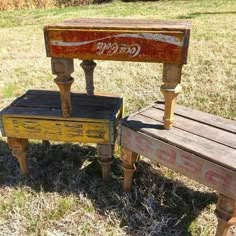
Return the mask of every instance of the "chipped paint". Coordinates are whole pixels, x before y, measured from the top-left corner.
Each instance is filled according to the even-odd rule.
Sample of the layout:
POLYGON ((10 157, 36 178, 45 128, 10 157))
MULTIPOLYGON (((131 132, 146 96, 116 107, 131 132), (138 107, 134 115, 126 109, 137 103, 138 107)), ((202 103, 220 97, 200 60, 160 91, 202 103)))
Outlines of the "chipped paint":
POLYGON ((103 41, 103 40, 115 38, 135 38, 151 40, 163 42, 171 44, 182 47, 183 45, 183 41, 180 41, 177 37, 173 36, 160 34, 144 33, 139 33, 141 34, 119 34, 101 38, 96 39, 88 41, 74 42, 65 42, 61 40, 51 40, 50 44, 52 45, 59 46, 67 47, 68 46, 81 46, 94 43, 95 42, 103 41))

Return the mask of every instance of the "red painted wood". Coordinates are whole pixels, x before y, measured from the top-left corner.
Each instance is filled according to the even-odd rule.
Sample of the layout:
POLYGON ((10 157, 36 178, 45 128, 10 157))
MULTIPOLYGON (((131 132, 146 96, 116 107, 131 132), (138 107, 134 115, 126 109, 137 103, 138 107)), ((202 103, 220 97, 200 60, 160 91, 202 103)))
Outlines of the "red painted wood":
MULTIPOLYGON (((183 24, 174 24, 175 27, 169 23, 163 28, 156 26, 156 30, 152 24, 152 30, 147 30, 148 22, 145 23, 146 29, 138 29, 138 25, 133 20, 129 28, 125 28, 122 23, 119 29, 119 23, 115 23, 116 28, 111 24, 111 30, 106 24, 101 21, 98 28, 94 29, 92 26, 93 24, 92 18, 89 22, 84 21, 82 25, 77 21, 71 21, 71 23, 54 25, 45 27, 45 40, 47 55, 51 57, 62 58, 78 58, 84 60, 93 60, 91 59, 106 60, 133 61, 148 62, 175 63, 180 64, 186 63, 189 35, 189 24, 187 29, 184 29, 183 24)), ((128 21, 126 20, 124 25, 129 25, 128 21)), ((107 19, 109 23, 114 21, 107 19)))
POLYGON ((144 134, 130 129, 122 125, 121 132, 121 136, 120 138, 122 147, 140 154, 148 158, 182 174, 207 186, 212 188, 217 191, 236 200, 236 172, 230 170, 226 168, 211 162, 205 159, 198 156, 185 151, 169 144, 153 138, 144 134))

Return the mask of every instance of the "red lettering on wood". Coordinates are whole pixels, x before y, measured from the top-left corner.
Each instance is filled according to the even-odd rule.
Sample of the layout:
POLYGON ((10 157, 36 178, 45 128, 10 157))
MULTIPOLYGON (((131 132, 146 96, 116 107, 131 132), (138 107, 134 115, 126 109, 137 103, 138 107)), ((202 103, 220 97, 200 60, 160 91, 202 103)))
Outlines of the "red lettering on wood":
POLYGON ((168 150, 170 151, 159 149, 157 149, 156 152, 157 157, 161 160, 162 160, 171 164, 175 164, 176 160, 176 152, 173 150, 168 150))
POLYGON ((184 170, 192 173, 193 174, 198 174, 202 172, 202 164, 200 164, 194 161, 194 159, 189 157, 189 156, 185 154, 181 154, 180 156, 181 158, 181 162, 180 167, 183 167, 184 170))
POLYGON ((213 184, 216 185, 223 185, 229 187, 230 187, 232 181, 232 177, 228 175, 224 176, 209 170, 205 174, 205 178, 213 184))

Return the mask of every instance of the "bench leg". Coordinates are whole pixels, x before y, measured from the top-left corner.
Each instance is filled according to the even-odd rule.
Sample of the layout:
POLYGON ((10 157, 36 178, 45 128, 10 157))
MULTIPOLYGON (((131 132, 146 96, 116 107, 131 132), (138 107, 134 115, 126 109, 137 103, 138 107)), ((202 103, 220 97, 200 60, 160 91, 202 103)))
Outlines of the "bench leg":
POLYGON ((96 63, 92 60, 83 60, 83 61, 80 65, 84 71, 85 75, 86 83, 86 87, 87 95, 89 96, 93 96, 94 94, 94 88, 93 75, 94 69, 96 65, 96 63))
POLYGON ((173 127, 174 115, 175 107, 176 103, 176 99, 179 93, 181 93, 182 89, 180 84, 181 78, 182 65, 174 64, 164 64, 163 67, 163 84, 161 87, 161 92, 163 93, 165 100, 165 108, 163 120, 164 120, 164 125, 165 129, 170 129, 173 127))
POLYGON ((71 101, 71 96, 70 92, 71 86, 74 81, 74 80, 71 76, 71 74, 74 70, 73 59, 72 59, 52 58, 51 61, 53 74, 57 75, 56 79, 54 79, 54 81, 58 86, 60 91, 62 112, 64 117, 70 117, 72 112, 71 101))
POLYGON ((139 158, 139 154, 136 153, 123 148, 122 147, 121 152, 122 168, 124 172, 124 179, 123 190, 126 192, 130 191, 130 190, 132 183, 133 175, 136 169, 135 164, 135 162, 137 162, 139 158))
POLYGON ((215 213, 218 219, 218 224, 216 234, 216 236, 226 236, 230 226, 236 224, 236 201, 222 194, 219 194, 218 200, 215 213))
POLYGON ((26 175, 24 174, 28 174, 27 157, 28 144, 28 140, 27 139, 23 139, 15 138, 8 137, 7 141, 10 149, 12 150, 12 155, 16 157, 19 163, 20 167, 21 174, 26 175))
POLYGON ((98 144, 97 147, 98 160, 101 166, 102 170, 102 176, 104 181, 108 181, 110 176, 111 165, 113 161, 113 145, 111 144, 98 144))

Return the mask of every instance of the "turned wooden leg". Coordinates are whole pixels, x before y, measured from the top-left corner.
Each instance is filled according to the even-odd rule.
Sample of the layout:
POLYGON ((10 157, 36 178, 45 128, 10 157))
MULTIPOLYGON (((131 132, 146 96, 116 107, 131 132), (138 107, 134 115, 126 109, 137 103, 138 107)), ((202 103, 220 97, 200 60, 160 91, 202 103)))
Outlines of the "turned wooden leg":
POLYGON ((28 173, 27 159, 28 141, 27 139, 23 139, 15 138, 8 137, 7 140, 9 147, 12 151, 12 155, 16 157, 19 163, 20 167, 21 174, 25 175, 26 174, 28 173))
POLYGON ((102 173, 103 179, 104 181, 108 181, 110 176, 111 165, 113 161, 113 145, 111 144, 99 144, 98 143, 97 148, 98 159, 102 169, 102 173))
POLYGON ((60 91, 62 112, 64 117, 70 117, 71 115, 72 110, 71 103, 71 96, 70 92, 71 86, 74 81, 74 80, 71 76, 71 75, 74 71, 73 59, 52 58, 51 60, 52 66, 52 70, 53 74, 57 75, 56 79, 54 79, 54 81, 58 86, 60 91))
POLYGON ((93 96, 94 94, 94 88, 93 75, 94 69, 96 65, 96 63, 92 60, 82 60, 84 61, 80 64, 84 71, 85 75, 86 83, 86 87, 87 95, 89 96, 93 96))
POLYGON ((182 89, 180 84, 181 78, 182 65, 176 64, 164 64, 163 67, 163 84, 161 87, 161 92, 163 93, 165 100, 165 110, 163 119, 164 121, 164 125, 165 129, 170 129, 173 127, 174 115, 175 107, 176 103, 176 99, 179 93, 181 93, 182 89))
POLYGON ((137 162, 139 158, 139 154, 136 153, 123 148, 121 148, 121 152, 122 168, 124 172, 124 179, 123 190, 126 192, 130 191, 130 190, 132 183, 133 175, 136 169, 135 164, 135 162, 137 162))
POLYGON ((216 236, 226 236, 228 232, 230 226, 236 224, 236 201, 228 197, 223 195, 224 194, 219 194, 218 200, 215 213, 218 219, 218 224, 216 234, 216 236))

